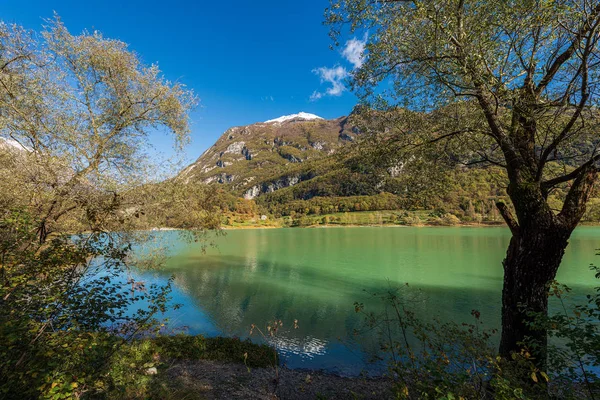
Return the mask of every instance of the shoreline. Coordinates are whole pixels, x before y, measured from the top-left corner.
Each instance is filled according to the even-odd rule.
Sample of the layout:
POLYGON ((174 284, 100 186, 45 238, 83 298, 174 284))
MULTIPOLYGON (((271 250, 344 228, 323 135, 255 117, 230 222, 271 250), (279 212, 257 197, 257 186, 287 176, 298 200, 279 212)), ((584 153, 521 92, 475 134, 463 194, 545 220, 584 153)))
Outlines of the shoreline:
MULTIPOLYGON (((396 224, 318 224, 303 226, 269 226, 255 225, 233 226, 223 226, 219 229, 228 230, 261 229, 281 229, 285 228, 294 229, 306 229, 329 228, 349 228, 372 227, 378 227, 385 228, 383 227, 402 228, 458 228, 456 227, 465 228, 483 228, 506 227, 508 226, 504 223, 492 224, 477 224, 466 223, 462 224, 449 225, 431 224, 408 225, 396 224)), ((599 224, 589 226, 600 226, 599 224)), ((168 231, 172 229, 164 229, 168 231)))
POLYGON ((249 399, 270 400, 274 398, 282 398, 294 400, 299 400, 308 398, 363 399, 377 400, 381 399, 394 398, 393 381, 387 377, 345 377, 321 370, 291 369, 284 366, 277 369, 271 368, 247 368, 243 363, 234 363, 205 360, 182 360, 173 364, 161 374, 175 387, 188 393, 205 396, 212 399, 249 399))
MULTIPOLYGON (((312 229, 345 228, 357 228, 366 227, 389 228, 508 228, 505 223, 487 224, 464 223, 462 224, 450 225, 428 224, 411 225, 393 224, 319 224, 304 226, 276 226, 272 225, 268 226, 257 225, 231 226, 226 225, 219 228, 222 230, 237 230, 260 229, 312 229)), ((580 223, 576 228, 587 227, 600 227, 600 223, 590 222, 592 223, 580 223)), ((174 228, 165 228, 157 230, 184 230, 186 229, 174 228)))

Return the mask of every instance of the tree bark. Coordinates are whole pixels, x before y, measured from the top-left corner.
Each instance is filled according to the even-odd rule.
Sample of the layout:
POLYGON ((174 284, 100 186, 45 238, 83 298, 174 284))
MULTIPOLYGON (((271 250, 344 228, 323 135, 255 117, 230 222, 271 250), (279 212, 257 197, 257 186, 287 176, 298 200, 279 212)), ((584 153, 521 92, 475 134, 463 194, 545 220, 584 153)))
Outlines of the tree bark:
POLYGON ((529 347, 530 353, 534 358, 533 363, 544 372, 547 364, 547 331, 531 325, 532 317, 528 313, 534 313, 544 316, 548 313, 549 284, 554 280, 561 262, 571 234, 582 218, 597 175, 597 169, 591 161, 580 169, 569 190, 560 213, 555 215, 546 201, 547 189, 524 168, 513 170, 507 190, 515 210, 516 217, 504 203, 498 203, 497 207, 512 232, 512 236, 504 262, 504 283, 502 295, 502 330, 499 354, 509 360, 512 353, 519 353, 526 345, 536 344, 529 347))
POLYGON ((513 235, 510 242, 506 257, 503 263, 504 269, 504 285, 502 295, 502 331, 499 351, 501 356, 510 359, 511 354, 515 352, 519 353, 524 347, 525 342, 538 344, 529 350, 537 367, 544 371, 546 366, 547 358, 547 334, 545 330, 529 326, 531 319, 527 314, 531 312, 547 315, 548 309, 548 290, 549 284, 555 277, 566 248, 571 230, 558 228, 554 224, 547 226, 540 224, 539 228, 526 233, 521 232, 513 235))

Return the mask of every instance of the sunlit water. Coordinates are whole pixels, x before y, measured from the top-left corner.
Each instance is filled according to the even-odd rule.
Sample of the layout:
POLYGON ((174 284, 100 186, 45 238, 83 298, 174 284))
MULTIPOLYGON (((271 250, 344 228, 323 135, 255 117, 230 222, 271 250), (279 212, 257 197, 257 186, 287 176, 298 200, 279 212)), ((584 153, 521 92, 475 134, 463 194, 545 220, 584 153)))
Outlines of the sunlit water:
MULTIPOLYGON (((380 304, 368 294, 409 283, 409 291, 422 293, 408 306, 425 319, 436 317, 446 321, 469 321, 471 310, 478 309, 487 327, 499 327, 502 278, 502 262, 509 239, 507 228, 450 228, 352 227, 354 228, 233 230, 215 240, 216 246, 203 253, 199 245, 181 241, 175 231, 157 233, 159 241, 173 246, 172 253, 162 271, 140 274, 143 278, 157 283, 175 275, 173 301, 184 306, 169 313, 169 325, 196 334, 248 337, 252 323, 263 329, 267 323, 277 317, 285 324, 274 339, 288 367, 323 369, 343 374, 351 374, 377 370, 377 366, 369 363, 372 347, 368 339, 354 336, 354 330, 362 328, 363 318, 354 311, 354 301, 363 302, 370 309, 377 310, 380 304), (294 320, 298 320, 298 328, 294 330, 294 320)), ((574 232, 559 272, 558 279, 574 288, 576 297, 586 295, 597 283, 588 267, 591 263, 600 262, 595 250, 600 246, 600 228, 583 227, 574 232)), ((256 341, 262 341, 257 333, 250 337, 256 341)))

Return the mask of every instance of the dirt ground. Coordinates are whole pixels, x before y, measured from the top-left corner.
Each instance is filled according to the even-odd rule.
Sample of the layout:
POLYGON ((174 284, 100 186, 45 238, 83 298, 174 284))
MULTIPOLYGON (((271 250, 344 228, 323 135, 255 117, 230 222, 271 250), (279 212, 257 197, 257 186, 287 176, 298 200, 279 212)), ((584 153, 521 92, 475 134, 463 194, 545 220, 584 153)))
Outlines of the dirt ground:
POLYGON ((185 392, 199 395, 185 398, 214 399, 257 399, 261 400, 284 399, 317 399, 321 400, 330 399, 388 399, 393 398, 391 381, 384 378, 369 378, 363 377, 347 378, 320 372, 296 370, 280 368, 278 372, 271 368, 257 368, 249 370, 243 365, 200 360, 196 361, 176 363, 164 372, 171 385, 180 388, 185 388, 185 392))

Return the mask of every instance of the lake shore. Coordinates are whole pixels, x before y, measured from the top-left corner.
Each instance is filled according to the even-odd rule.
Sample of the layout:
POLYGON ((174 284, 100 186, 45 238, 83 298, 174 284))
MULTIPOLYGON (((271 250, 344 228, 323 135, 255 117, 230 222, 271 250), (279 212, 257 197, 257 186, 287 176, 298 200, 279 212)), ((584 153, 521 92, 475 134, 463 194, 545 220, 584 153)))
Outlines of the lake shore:
MULTIPOLYGON (((475 228, 506 227, 506 224, 502 223, 463 223, 451 225, 429 224, 426 223, 422 224, 409 225, 403 224, 393 224, 318 224, 302 226, 270 225, 263 225, 259 224, 251 225, 244 225, 236 226, 226 225, 222 226, 222 230, 233 230, 256 229, 269 229, 292 228, 348 228, 371 227, 387 227, 402 228, 419 227, 423 228, 434 227, 466 227, 475 228)), ((589 226, 600 226, 600 224, 589 224, 589 226)))
POLYGON ((139 371, 125 391, 130 394, 129 398, 194 399, 256 399, 261 400, 284 399, 298 400, 303 399, 393 399, 393 382, 388 376, 344 376, 321 370, 287 368, 281 361, 274 348, 233 337, 216 337, 206 338, 201 335, 180 335, 160 336, 124 343, 118 349, 119 353, 113 372, 119 371, 119 363, 139 371))
POLYGON ((283 367, 277 368, 247 368, 243 364, 219 362, 207 360, 178 361, 162 373, 174 390, 196 395, 206 399, 247 399, 270 400, 276 398, 281 398, 294 400, 327 398, 344 399, 393 399, 392 381, 386 378, 344 377, 320 371, 290 369, 283 367))

